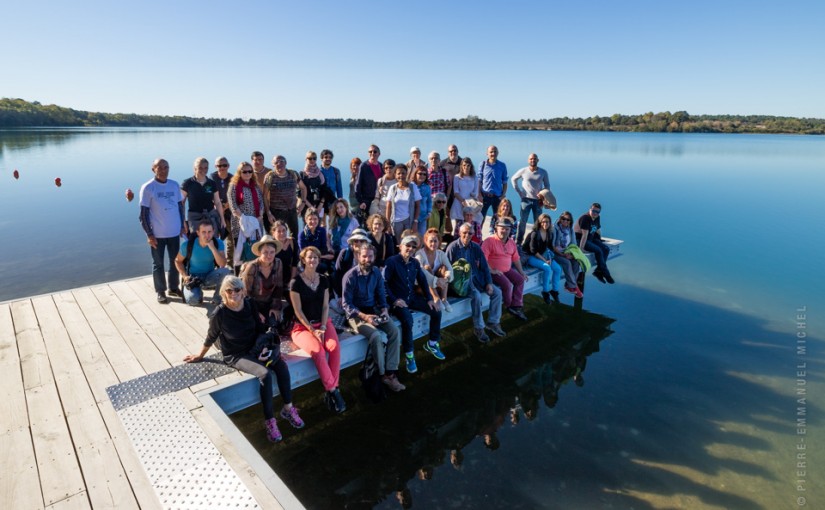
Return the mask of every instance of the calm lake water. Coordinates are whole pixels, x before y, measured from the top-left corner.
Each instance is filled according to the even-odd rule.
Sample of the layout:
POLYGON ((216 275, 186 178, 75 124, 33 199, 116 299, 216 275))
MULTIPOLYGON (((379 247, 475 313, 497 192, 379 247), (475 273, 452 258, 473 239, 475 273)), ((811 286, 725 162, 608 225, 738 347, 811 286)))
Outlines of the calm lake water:
MULTIPOLYGON (((171 177, 179 182, 190 175, 194 158, 227 155, 233 167, 258 149, 270 160, 276 150, 298 169, 306 150, 333 149, 337 166, 346 168, 353 155, 364 158, 369 143, 378 143, 383 156, 406 162, 410 145, 445 153, 450 142, 478 163, 490 143, 496 144, 511 174, 526 163, 528 152, 538 153, 562 209, 581 215, 593 200, 602 202, 604 235, 625 240, 623 255, 610 266, 618 284, 608 287, 589 279, 582 322, 609 323, 608 330, 587 359, 584 387, 565 383, 553 408, 540 401, 534 419, 511 424, 508 408, 558 362, 583 349, 576 329, 554 311, 542 328, 522 332, 509 344, 494 347, 507 356, 478 352, 442 371, 427 363, 401 409, 417 419, 380 421, 381 411, 396 409, 397 401, 377 408, 357 403, 358 388, 347 389, 352 406, 345 416, 332 418, 316 404, 318 389, 312 386, 298 392, 298 403, 307 402, 308 427, 298 434, 287 432, 286 444, 265 448, 273 463, 282 454, 293 478, 310 477, 325 460, 319 449, 330 432, 351 456, 365 434, 399 434, 399 451, 434 453, 419 466, 391 465, 414 507, 583 508, 758 508, 823 507, 823 340, 825 321, 825 273, 820 266, 825 243, 817 212, 825 190, 825 138, 799 136, 638 134, 536 132, 471 132, 252 128, 248 129, 85 129, 0 131, 0 197, 5 256, 0 261, 0 301, 150 273, 149 251, 137 220, 138 201, 126 202, 123 191, 151 179, 151 160, 161 155, 171 163, 171 177), (464 461, 455 469, 442 443, 431 449, 414 441, 421 426, 436 430, 470 412, 478 416, 461 449, 464 461), (520 368, 495 363, 518 358, 524 338, 547 345, 520 368), (488 449, 478 434, 485 423, 495 427, 500 448, 488 449), (450 401, 468 381, 481 400, 461 398, 450 417, 450 401), (351 428, 372 414, 371 427, 352 440, 351 428), (488 380, 470 370, 477 361, 489 368, 488 380), (798 332, 806 333, 804 354, 797 351, 798 332), (804 435, 797 426, 798 408, 805 412, 804 435)), ((389 508, 400 506, 392 486, 392 492, 372 495, 362 503, 389 508)), ((446 347, 448 356, 459 359, 465 351, 460 327, 446 347)), ((358 495, 358 472, 350 483, 324 489, 358 495)), ((337 499, 321 493, 318 506, 337 499)), ((397 461, 396 454, 375 461, 397 461)))

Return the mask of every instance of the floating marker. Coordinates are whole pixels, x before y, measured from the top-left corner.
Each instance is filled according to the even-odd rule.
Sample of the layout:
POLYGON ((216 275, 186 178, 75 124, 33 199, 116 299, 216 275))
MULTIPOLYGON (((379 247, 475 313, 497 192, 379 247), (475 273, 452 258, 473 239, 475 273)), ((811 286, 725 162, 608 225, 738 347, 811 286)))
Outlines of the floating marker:
POLYGON ((13 173, 13 175, 16 180, 19 179, 19 172, 16 168, 13 173))
POLYGON ((56 186, 59 187, 63 186, 62 185, 62 181, 60 177, 56 177, 54 181, 56 186))
POLYGON ((128 202, 130 202, 133 200, 134 196, 134 194, 132 190, 128 188, 125 191, 125 195, 128 202))

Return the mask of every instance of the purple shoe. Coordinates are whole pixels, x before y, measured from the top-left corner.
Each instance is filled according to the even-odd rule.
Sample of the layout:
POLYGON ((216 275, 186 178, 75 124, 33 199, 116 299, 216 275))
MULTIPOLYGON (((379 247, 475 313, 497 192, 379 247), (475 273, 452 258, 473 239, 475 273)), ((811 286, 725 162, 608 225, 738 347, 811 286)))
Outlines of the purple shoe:
POLYGON ((267 438, 272 442, 276 443, 282 441, 283 437, 281 433, 278 428, 275 417, 270 419, 266 419, 264 423, 267 433, 267 438))
POLYGON ((280 411, 280 416, 288 421, 294 428, 299 429, 303 428, 305 424, 298 414, 298 410, 294 405, 288 409, 285 407, 280 411))

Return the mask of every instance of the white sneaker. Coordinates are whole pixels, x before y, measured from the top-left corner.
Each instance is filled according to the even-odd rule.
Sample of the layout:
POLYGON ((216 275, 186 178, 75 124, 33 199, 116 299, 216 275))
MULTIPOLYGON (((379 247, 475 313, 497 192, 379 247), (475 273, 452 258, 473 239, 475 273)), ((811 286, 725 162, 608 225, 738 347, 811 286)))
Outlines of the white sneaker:
POLYGON ((447 300, 443 300, 442 303, 443 307, 447 313, 452 313, 452 307, 448 301, 447 300))

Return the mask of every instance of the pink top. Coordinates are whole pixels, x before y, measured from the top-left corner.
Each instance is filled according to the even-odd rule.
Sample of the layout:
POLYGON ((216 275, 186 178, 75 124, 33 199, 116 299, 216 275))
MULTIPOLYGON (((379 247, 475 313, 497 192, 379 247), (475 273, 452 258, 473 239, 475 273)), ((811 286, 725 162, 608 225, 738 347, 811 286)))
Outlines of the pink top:
POLYGON ((481 246, 490 268, 502 272, 508 272, 512 267, 513 262, 518 261, 519 257, 516 245, 512 238, 508 238, 505 242, 500 241, 497 237, 492 236, 485 239, 481 246))

